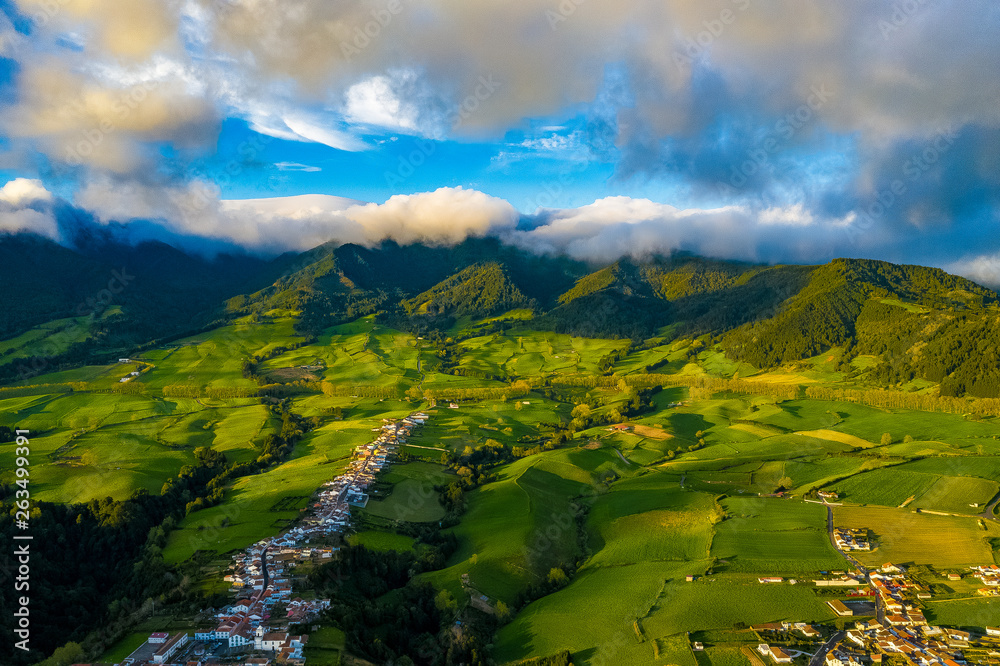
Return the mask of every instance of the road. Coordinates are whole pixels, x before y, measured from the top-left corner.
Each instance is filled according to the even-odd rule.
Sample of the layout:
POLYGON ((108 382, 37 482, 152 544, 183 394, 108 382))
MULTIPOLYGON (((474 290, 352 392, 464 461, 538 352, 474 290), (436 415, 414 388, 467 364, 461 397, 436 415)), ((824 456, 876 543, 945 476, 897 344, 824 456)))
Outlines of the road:
POLYGON ((631 466, 632 462, 625 458, 625 457, 620 450, 616 448, 615 451, 618 456, 622 461, 624 463, 631 466))
POLYGON ((985 510, 977 516, 986 520, 992 520, 996 521, 997 519, 993 512, 995 507, 1000 503, 1000 493, 998 493, 986 506, 985 510))
MULTIPOLYGON (((838 551, 845 560, 863 574, 867 583, 870 588, 874 589, 870 575, 870 570, 838 547, 834 538, 834 530, 832 506, 827 503, 828 519, 828 535, 834 548, 838 551)), ((876 611, 876 620, 880 623, 884 625, 885 614, 880 595, 875 595, 876 611)))
POLYGON ((267 590, 269 583, 269 577, 266 560, 266 557, 269 547, 265 547, 262 552, 261 557, 261 567, 263 574, 263 590, 267 590))
POLYGON ((838 631, 830 637, 820 650, 817 651, 809 661, 809 666, 822 666, 825 660, 827 653, 846 636, 846 631, 838 631))

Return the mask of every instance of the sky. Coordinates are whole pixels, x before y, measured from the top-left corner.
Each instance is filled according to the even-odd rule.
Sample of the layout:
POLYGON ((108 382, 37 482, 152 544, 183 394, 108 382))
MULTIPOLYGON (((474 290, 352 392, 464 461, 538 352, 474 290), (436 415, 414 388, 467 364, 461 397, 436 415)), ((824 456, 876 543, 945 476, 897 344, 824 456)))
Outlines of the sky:
POLYGON ((453 244, 471 236, 493 235, 526 249, 599 262, 680 251, 760 262, 819 262, 846 255, 939 266, 993 286, 1000 284, 1000 5, 992 0, 525 0, 503 3, 474 0, 0 0, 0 232, 31 232, 69 243, 62 217, 68 209, 115 228, 160 229, 172 238, 211 239, 263 254, 306 249, 322 242, 453 244))

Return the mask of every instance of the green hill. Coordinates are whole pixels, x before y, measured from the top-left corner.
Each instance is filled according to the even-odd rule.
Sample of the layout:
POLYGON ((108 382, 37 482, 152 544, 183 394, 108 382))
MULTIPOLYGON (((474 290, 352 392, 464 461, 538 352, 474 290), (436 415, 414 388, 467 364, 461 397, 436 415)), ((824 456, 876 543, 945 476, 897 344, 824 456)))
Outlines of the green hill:
POLYGON ((473 315, 485 317, 528 305, 528 299, 511 280, 505 268, 497 262, 472 265, 415 297, 403 303, 403 307, 410 313, 473 315))

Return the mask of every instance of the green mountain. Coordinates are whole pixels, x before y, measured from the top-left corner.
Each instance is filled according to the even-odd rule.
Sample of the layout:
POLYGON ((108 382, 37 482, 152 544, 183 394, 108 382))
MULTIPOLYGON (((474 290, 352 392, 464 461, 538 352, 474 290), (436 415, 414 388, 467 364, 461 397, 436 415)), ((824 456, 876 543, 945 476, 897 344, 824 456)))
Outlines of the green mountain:
POLYGON ((1000 396, 1000 343, 995 332, 1000 321, 997 293, 939 269, 843 258, 821 266, 763 265, 707 259, 683 254, 640 261, 625 259, 595 268, 568 259, 534 255, 490 239, 471 239, 452 248, 386 243, 374 248, 326 245, 267 261, 245 256, 220 255, 210 259, 189 255, 166 244, 151 242, 134 246, 106 243, 73 250, 29 235, 0 237, 0 256, 7 270, 0 303, 0 337, 13 341, 0 348, 0 378, 11 378, 13 369, 43 356, 46 369, 100 361, 135 348, 224 323, 235 317, 281 309, 298 313, 297 330, 311 336, 332 325, 377 313, 390 325, 415 330, 451 329, 457 316, 489 317, 523 307, 536 313, 531 327, 594 338, 709 337, 731 358, 764 369, 794 362, 842 347, 842 369, 884 386, 919 378, 938 383, 946 395, 1000 396), (861 369, 850 362, 860 355, 876 359, 861 369), (127 277, 120 290, 114 275, 127 277), (62 335, 61 346, 48 342, 62 335))
POLYGON ((512 281, 506 269, 500 263, 491 262, 470 266, 402 304, 408 314, 467 315, 486 317, 529 305, 528 299, 512 281))

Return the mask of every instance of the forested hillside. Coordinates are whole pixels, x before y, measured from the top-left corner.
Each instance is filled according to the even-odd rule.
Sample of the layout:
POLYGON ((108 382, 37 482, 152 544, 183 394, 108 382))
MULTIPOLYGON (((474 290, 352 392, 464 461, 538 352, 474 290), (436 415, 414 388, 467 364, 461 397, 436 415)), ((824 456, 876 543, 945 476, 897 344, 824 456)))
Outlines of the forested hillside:
POLYGON ((628 258, 597 268, 560 257, 540 256, 502 244, 497 239, 471 239, 453 247, 403 246, 390 242, 374 247, 324 245, 300 254, 287 254, 268 261, 245 256, 220 255, 210 259, 190 255, 162 243, 145 243, 136 247, 97 241, 75 251, 36 237, 17 235, 0 240, 10 288, 4 290, 0 330, 5 339, 18 338, 0 350, 0 375, 8 379, 34 367, 66 367, 129 352, 154 341, 221 324, 246 315, 263 316, 274 309, 296 313, 296 332, 309 338, 329 327, 375 313, 398 328, 446 333, 459 316, 492 317, 518 308, 531 313, 533 328, 584 337, 634 339, 711 336, 730 359, 764 369, 797 361, 841 347, 841 370, 858 374, 851 361, 861 355, 877 359, 863 369, 863 380, 875 385, 896 385, 918 378, 940 384, 944 395, 1000 396, 1000 377, 995 330, 1000 319, 995 292, 937 269, 868 260, 840 259, 823 266, 763 265, 707 259, 681 253, 640 262, 628 258))

